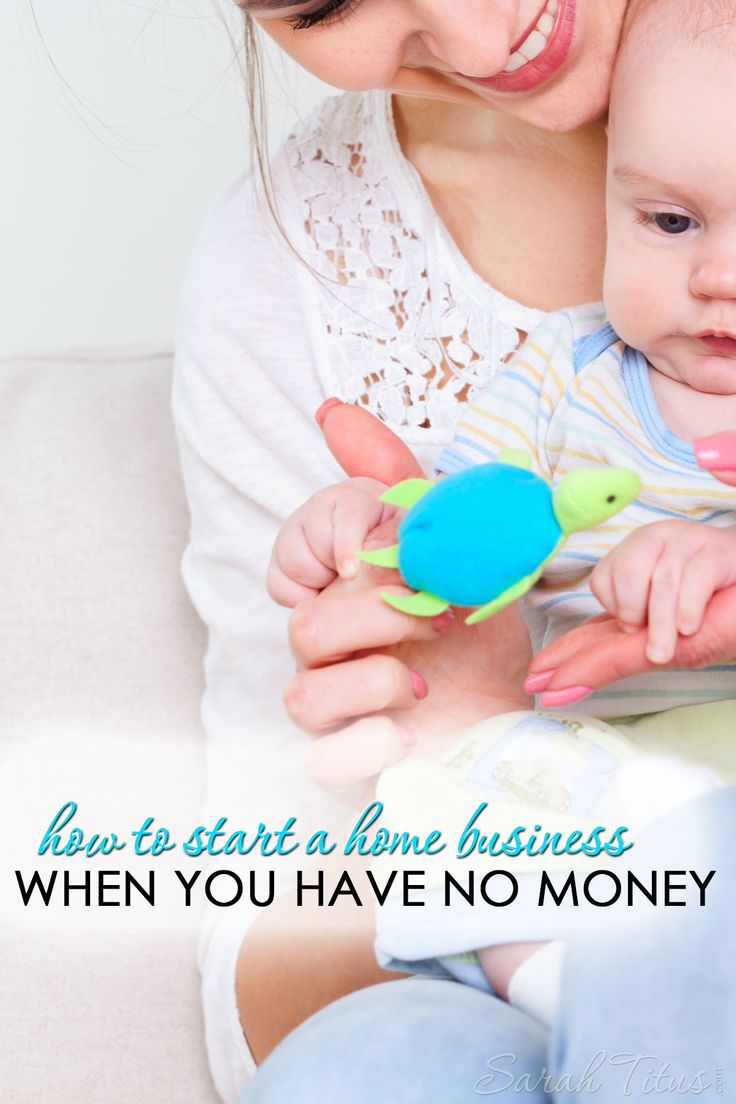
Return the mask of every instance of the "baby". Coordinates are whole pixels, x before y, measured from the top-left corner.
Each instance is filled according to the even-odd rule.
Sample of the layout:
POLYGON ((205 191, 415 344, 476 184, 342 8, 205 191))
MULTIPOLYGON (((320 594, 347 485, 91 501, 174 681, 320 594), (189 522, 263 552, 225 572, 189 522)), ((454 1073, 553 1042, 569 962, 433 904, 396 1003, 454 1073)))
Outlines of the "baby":
MULTIPOLYGON (((603 306, 580 307, 550 315, 463 415, 454 439, 436 463, 442 474, 494 459, 502 449, 525 448, 536 472, 554 484, 575 466, 601 464, 630 467, 642 477, 642 491, 634 503, 597 529, 572 536, 528 598, 528 616, 537 648, 603 608, 628 630, 647 625, 649 660, 665 666, 673 658, 677 636, 696 633, 713 593, 736 582, 736 501, 732 492, 699 468, 690 442, 736 426, 736 145, 732 140, 736 75, 736 1, 633 0, 614 80, 610 116, 607 202, 608 240, 603 306)), ((448 789, 424 761, 413 788, 406 761, 399 786, 388 783, 395 820, 402 793, 413 792, 407 823, 417 823, 416 792, 421 778, 432 788, 431 807, 450 808, 454 786, 480 794, 492 804, 497 822, 500 801, 515 802, 517 825, 541 819, 539 807, 579 825, 587 815, 602 824, 602 809, 625 825, 634 784, 622 781, 622 767, 641 745, 731 770, 736 766, 730 735, 736 714, 736 665, 696 671, 662 671, 616 684, 591 697, 585 687, 545 698, 545 675, 527 681, 528 693, 541 693, 541 706, 569 706, 586 700, 580 712, 618 724, 517 714, 479 727, 443 757, 448 789)), ((321 548, 326 569, 350 558, 346 535, 356 547, 381 518, 381 508, 358 480, 314 496, 307 526, 287 521, 276 543, 279 562, 293 562, 321 548)), ((482 965, 497 990, 544 1019, 553 1014, 560 945, 521 944, 501 962, 502 946, 481 952, 482 965), (535 1004, 539 992, 548 996, 546 1010, 535 1004)), ((450 974, 481 985, 475 973, 453 964, 452 953, 485 945, 481 937, 455 933, 446 947, 424 938, 422 923, 435 932, 437 915, 426 909, 416 927, 417 955, 407 956, 405 930, 398 950, 379 932, 379 956, 387 964, 440 960, 450 974)), ((673 765, 670 800, 680 800, 713 784, 701 771, 673 765)), ((552 933, 519 927, 485 942, 546 938, 552 933)))

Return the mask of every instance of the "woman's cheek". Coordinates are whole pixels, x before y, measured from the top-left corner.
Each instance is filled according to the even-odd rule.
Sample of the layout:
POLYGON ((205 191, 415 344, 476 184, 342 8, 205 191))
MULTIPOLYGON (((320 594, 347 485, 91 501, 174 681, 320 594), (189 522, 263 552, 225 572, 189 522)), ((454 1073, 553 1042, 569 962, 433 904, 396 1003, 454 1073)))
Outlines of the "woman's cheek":
POLYGON ((401 63, 401 49, 388 35, 379 35, 375 29, 364 27, 359 37, 339 27, 297 32, 283 20, 262 20, 259 25, 296 63, 329 85, 347 91, 356 92, 389 87, 401 63))

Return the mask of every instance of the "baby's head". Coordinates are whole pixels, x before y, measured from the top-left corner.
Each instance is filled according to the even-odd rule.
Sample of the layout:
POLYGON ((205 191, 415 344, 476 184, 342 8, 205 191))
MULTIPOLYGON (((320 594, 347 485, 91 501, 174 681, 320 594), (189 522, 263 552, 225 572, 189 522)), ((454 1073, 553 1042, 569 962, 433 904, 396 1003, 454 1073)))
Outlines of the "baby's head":
POLYGON ((736 394, 736 0, 633 0, 614 81, 609 127, 608 212, 608 249, 604 293, 607 310, 614 328, 628 344, 642 351, 655 369, 698 390, 718 394, 736 394))

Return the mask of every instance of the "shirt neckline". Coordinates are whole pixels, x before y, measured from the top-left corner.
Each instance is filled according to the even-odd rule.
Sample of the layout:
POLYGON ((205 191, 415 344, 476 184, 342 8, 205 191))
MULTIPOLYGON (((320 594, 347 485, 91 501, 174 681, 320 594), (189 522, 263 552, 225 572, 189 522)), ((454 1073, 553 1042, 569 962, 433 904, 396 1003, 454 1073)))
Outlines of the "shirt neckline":
POLYGON ((518 329, 528 332, 545 318, 549 312, 520 303, 486 281, 470 264, 434 206, 420 174, 401 149, 395 123, 392 94, 385 90, 375 90, 370 94, 374 99, 371 114, 378 137, 385 149, 387 158, 391 163, 390 177, 399 184, 410 199, 407 205, 412 214, 412 220, 423 232, 428 244, 433 238, 444 255, 445 260, 451 262, 457 276, 470 291, 481 300, 484 308, 488 310, 488 298, 494 300, 496 309, 501 308, 505 318, 518 329))
POLYGON ((663 455, 687 468, 702 471, 697 461, 692 444, 671 431, 664 421, 652 388, 647 360, 641 352, 625 345, 623 361, 623 378, 629 398, 636 414, 649 440, 663 455))

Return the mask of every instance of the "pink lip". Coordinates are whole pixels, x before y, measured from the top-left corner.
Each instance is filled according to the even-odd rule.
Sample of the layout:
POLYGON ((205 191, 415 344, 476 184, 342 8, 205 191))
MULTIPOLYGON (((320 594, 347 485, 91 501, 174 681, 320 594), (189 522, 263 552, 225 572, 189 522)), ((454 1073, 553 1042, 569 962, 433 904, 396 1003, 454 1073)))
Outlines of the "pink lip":
MULTIPOLYGON (((577 0, 560 0, 554 19, 554 24, 545 48, 534 60, 529 62, 513 73, 502 73, 492 77, 480 78, 457 74, 465 79, 497 92, 506 93, 517 93, 531 91, 547 81, 563 66, 569 56, 574 36, 577 0)), ((515 52, 535 26, 536 21, 520 39, 511 52, 515 52)))
POLYGON ((736 351, 736 337, 723 334, 706 333, 698 335, 699 340, 713 350, 717 352, 734 354, 736 351))

